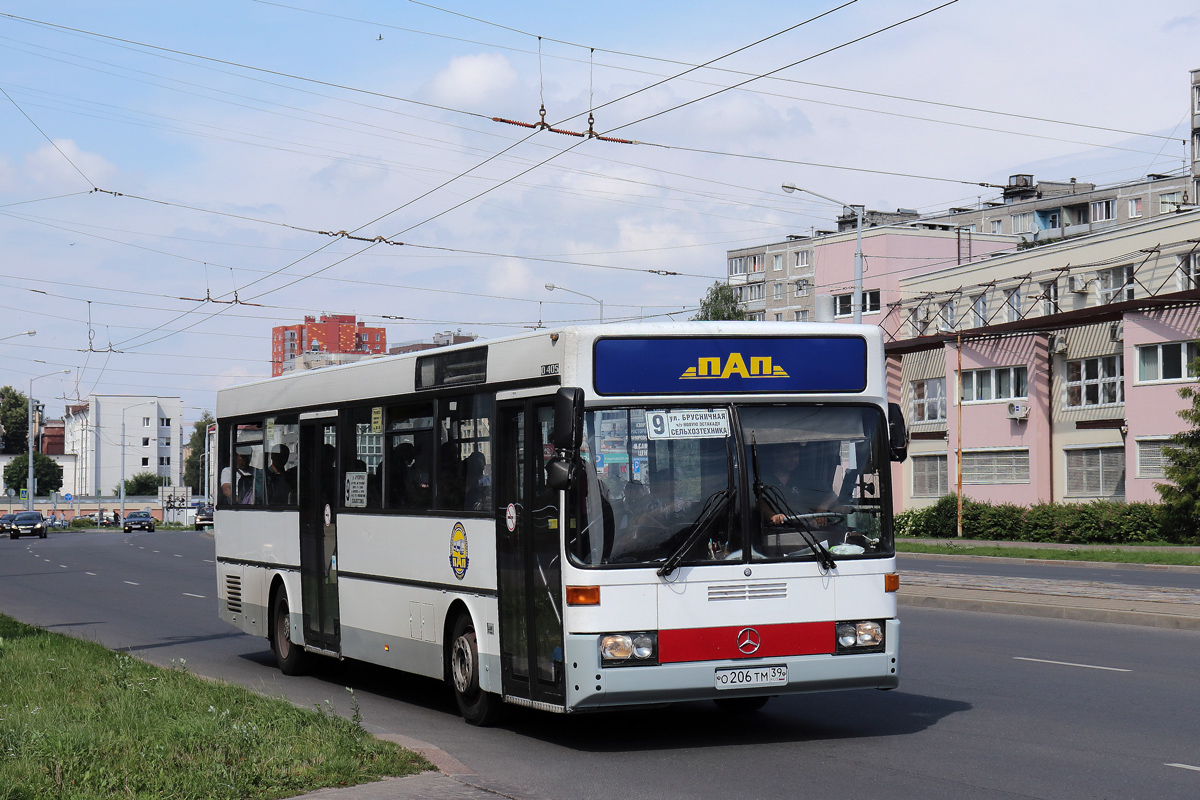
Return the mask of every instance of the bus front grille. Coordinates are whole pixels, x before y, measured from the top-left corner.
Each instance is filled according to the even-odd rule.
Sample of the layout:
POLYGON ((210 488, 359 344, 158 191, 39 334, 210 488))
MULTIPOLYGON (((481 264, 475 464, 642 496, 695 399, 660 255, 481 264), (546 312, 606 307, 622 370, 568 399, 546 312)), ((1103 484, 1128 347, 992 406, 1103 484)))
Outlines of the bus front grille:
POLYGON ((783 582, 776 583, 734 584, 711 584, 708 588, 708 598, 709 602, 736 600, 772 599, 782 599, 787 597, 787 584, 783 582))

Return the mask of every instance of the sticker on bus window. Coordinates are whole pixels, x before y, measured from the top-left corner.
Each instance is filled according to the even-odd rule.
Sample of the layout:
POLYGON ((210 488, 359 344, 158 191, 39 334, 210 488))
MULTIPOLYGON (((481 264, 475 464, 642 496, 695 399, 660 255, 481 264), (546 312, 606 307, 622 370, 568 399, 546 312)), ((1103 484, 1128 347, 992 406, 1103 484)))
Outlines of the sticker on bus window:
POLYGON ((676 409, 668 411, 646 411, 646 435, 649 440, 669 439, 725 438, 731 434, 727 409, 706 410, 702 409, 676 409))
POLYGON ((346 472, 345 477, 345 506, 349 508, 365 508, 367 504, 367 492, 368 472, 346 472))

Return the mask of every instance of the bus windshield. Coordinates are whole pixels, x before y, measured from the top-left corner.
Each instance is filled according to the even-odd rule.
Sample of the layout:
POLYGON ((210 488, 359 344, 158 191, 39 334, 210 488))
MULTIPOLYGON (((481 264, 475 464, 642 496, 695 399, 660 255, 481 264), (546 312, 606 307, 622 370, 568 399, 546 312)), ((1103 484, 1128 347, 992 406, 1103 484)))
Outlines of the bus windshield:
POLYGON ((839 559, 893 554, 887 472, 889 465, 882 411, 872 406, 792 405, 664 408, 633 407, 593 410, 585 414, 584 475, 572 492, 574 522, 567 547, 572 560, 581 566, 656 565, 670 558, 694 565, 747 560, 803 560, 815 558, 813 543, 839 559))

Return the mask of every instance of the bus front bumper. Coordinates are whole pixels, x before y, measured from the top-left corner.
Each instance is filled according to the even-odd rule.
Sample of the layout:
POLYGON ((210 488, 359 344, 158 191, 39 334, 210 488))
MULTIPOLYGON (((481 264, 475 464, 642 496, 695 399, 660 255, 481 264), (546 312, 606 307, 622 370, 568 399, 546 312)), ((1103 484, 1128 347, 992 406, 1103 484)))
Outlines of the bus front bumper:
POLYGON ((740 697, 769 696, 862 688, 889 689, 897 687, 899 682, 899 620, 891 619, 885 623, 885 651, 859 654, 825 654, 756 659, 688 662, 641 666, 601 667, 596 634, 569 634, 565 637, 567 709, 572 711, 607 707, 740 697), (787 683, 731 689, 717 689, 717 675, 720 670, 771 667, 787 666, 787 683))

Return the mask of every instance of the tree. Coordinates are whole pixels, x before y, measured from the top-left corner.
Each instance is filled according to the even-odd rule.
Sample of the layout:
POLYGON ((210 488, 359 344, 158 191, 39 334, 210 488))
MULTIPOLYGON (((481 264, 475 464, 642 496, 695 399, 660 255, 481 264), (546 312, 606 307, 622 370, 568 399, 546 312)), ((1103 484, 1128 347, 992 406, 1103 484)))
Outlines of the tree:
POLYGON ((28 444, 27 438, 28 428, 28 398, 22 393, 10 386, 0 387, 0 426, 3 426, 4 431, 2 452, 6 454, 18 454, 27 452, 28 444))
MULTIPOLYGON (((1191 406, 1178 412, 1179 416, 1190 424, 1191 428, 1172 437, 1172 446, 1162 448, 1165 458, 1164 473, 1172 483, 1156 484, 1155 487, 1162 499, 1165 513, 1164 530, 1184 537, 1194 537, 1200 534, 1200 389, 1194 386, 1183 386, 1178 392, 1181 398, 1190 401, 1191 406)), ((1190 363, 1189 375, 1200 375, 1200 357, 1190 363)))
POLYGON ((746 319, 745 311, 741 306, 733 288, 718 280, 707 291, 705 297, 701 299, 699 312, 691 318, 695 320, 742 320, 746 319))
MULTIPOLYGON (((157 496, 159 486, 170 485, 169 480, 165 480, 153 472, 145 471, 125 479, 125 496, 157 496)), ((119 484, 112 494, 120 495, 119 484)))
POLYGON ((194 424, 194 428, 188 444, 189 452, 184 464, 183 485, 191 487, 194 495, 201 495, 204 489, 204 460, 207 431, 208 426, 214 422, 214 418, 210 415, 208 411, 204 411, 202 417, 194 424))
MULTIPOLYGON (((61 488, 63 481, 63 470, 52 458, 34 451, 34 470, 35 484, 37 488, 36 495, 47 496, 61 488)), ((23 453, 11 461, 4 469, 3 476, 6 486, 19 490, 27 487, 28 465, 28 453, 23 453)))

